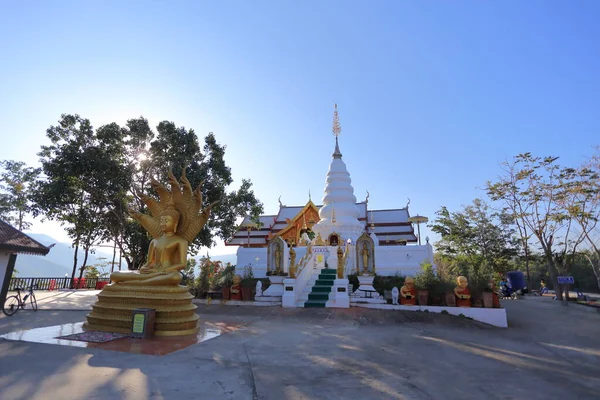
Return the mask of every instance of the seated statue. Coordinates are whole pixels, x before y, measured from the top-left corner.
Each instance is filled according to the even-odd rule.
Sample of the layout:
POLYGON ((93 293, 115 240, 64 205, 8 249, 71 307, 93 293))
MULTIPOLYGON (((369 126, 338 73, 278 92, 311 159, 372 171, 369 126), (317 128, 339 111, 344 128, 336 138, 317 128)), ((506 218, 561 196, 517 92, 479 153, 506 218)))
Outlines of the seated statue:
POLYGON ((233 279, 233 284, 230 288, 230 299, 233 300, 242 300, 241 288, 241 284, 242 278, 239 274, 236 274, 233 279))
POLYGON ((188 246, 205 225, 209 217, 211 209, 216 202, 203 209, 201 188, 192 189, 184 170, 180 182, 169 172, 170 190, 152 179, 152 186, 158 194, 157 199, 143 194, 138 196, 146 204, 149 215, 129 210, 132 217, 138 221, 153 238, 149 246, 146 263, 137 271, 111 273, 113 284, 105 286, 98 295, 98 299, 82 328, 89 331, 121 332, 128 333, 132 330, 132 311, 138 308, 148 308, 156 310, 156 319, 155 334, 159 336, 175 336, 194 335, 199 331, 198 317, 191 293, 187 287, 179 285, 182 278, 182 270, 186 267, 188 246))
POLYGON ((172 194, 162 185, 153 180, 152 185, 159 195, 161 201, 156 201, 148 196, 140 195, 141 199, 145 202, 152 216, 129 210, 131 216, 138 221, 153 237, 148 250, 147 262, 137 271, 118 271, 111 274, 110 279, 117 285, 172 286, 178 285, 182 278, 181 271, 186 267, 188 243, 192 241, 207 221, 213 204, 200 212, 202 205, 202 197, 199 188, 193 192, 190 184, 184 174, 182 178, 183 192, 176 178, 169 172, 169 179, 172 190, 172 194))
POLYGON ((411 277, 406 277, 404 284, 401 288, 400 292, 401 298, 401 305, 416 305, 416 301, 417 293, 416 289, 414 286, 414 279, 411 277))
POLYGON ((457 299, 455 304, 459 307, 471 307, 471 296, 470 291, 468 288, 468 282, 467 278, 463 276, 459 276, 457 279, 457 287, 454 288, 454 293, 457 299))

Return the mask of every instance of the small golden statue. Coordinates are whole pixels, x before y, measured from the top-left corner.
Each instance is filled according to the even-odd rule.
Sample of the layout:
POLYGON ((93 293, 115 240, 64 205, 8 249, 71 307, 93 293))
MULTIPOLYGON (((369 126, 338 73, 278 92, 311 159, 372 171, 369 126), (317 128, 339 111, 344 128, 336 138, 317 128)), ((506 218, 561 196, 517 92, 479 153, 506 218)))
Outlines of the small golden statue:
POLYGON ((369 261, 370 251, 367 247, 367 244, 365 243, 364 242, 362 252, 361 250, 363 265, 363 275, 367 275, 369 274, 368 265, 369 267, 368 259, 369 261))
POLYGON ((404 286, 402 286, 400 291, 401 299, 401 305, 416 305, 416 299, 417 293, 416 289, 414 285, 414 279, 409 276, 405 278, 404 286))
POLYGON ((457 287, 453 290, 456 297, 456 305, 459 307, 471 307, 471 296, 470 291, 468 288, 468 279, 464 276, 459 276, 457 279, 457 287))
POLYGON ((338 243, 337 252, 337 275, 338 279, 343 279, 344 277, 344 272, 343 255, 343 251, 339 245, 338 243))
POLYGON ((281 273, 281 269, 282 253, 281 249, 279 245, 277 245, 275 249, 275 273, 277 274, 281 273))
POLYGON ((315 241, 315 245, 318 246, 324 246, 325 244, 325 242, 321 236, 320 232, 318 232, 315 241))
POLYGON ((238 274, 236 274, 233 278, 233 283, 231 287, 230 288, 230 299, 233 300, 237 300, 242 301, 241 286, 242 277, 238 274))
POLYGON ((181 270, 186 267, 188 244, 192 241, 208 221, 211 209, 216 202, 202 210, 202 195, 199 186, 194 192, 186 177, 184 169, 180 184, 170 171, 168 175, 171 191, 153 179, 151 183, 159 197, 158 201, 146 195, 139 195, 152 215, 146 215, 130 209, 130 214, 152 235, 153 239, 150 244, 146 263, 137 271, 111 273, 111 279, 114 283, 105 287, 98 296, 98 300, 84 325, 84 329, 117 332, 130 332, 132 324, 131 319, 132 310, 138 308, 150 308, 156 310, 156 335, 168 336, 192 334, 198 332, 198 316, 195 312, 196 307, 192 302, 193 298, 186 287, 178 285, 182 278, 181 270))

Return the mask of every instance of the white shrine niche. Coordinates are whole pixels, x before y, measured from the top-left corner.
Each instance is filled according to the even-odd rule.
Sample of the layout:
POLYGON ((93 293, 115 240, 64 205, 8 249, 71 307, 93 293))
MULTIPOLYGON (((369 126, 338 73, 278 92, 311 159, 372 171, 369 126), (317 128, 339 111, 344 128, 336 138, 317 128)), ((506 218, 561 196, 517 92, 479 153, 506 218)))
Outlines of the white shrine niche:
POLYGON ((356 240, 356 272, 360 275, 375 275, 375 245, 372 238, 366 233, 364 233, 356 240), (367 262, 365 266, 365 258, 367 262))
POLYGON ((267 272, 274 273, 277 269, 278 265, 276 264, 279 263, 280 271, 284 272, 288 270, 289 256, 289 250, 287 244, 281 237, 277 236, 269 241, 267 248, 267 272))

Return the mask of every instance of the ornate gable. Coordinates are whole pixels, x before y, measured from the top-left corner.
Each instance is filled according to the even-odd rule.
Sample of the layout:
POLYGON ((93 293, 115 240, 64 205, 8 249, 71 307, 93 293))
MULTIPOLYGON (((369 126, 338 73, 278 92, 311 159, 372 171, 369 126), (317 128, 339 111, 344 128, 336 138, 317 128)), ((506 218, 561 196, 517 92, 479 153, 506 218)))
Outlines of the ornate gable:
POLYGON ((310 228, 319 221, 320 218, 318 213, 318 209, 310 199, 307 204, 299 211, 293 219, 286 218, 287 226, 276 233, 275 235, 280 237, 286 241, 292 240, 296 244, 300 243, 299 239, 301 234, 302 229, 306 227, 310 228))

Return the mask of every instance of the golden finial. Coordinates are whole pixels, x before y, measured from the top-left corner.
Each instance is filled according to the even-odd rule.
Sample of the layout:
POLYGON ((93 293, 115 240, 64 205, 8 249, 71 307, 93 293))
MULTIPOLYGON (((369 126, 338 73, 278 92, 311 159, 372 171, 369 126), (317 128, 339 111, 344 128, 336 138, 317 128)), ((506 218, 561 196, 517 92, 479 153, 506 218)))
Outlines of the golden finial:
POLYGON ((337 109, 337 104, 335 104, 334 107, 333 121, 332 130, 333 135, 337 138, 341 133, 341 126, 339 121, 339 117, 337 109))

